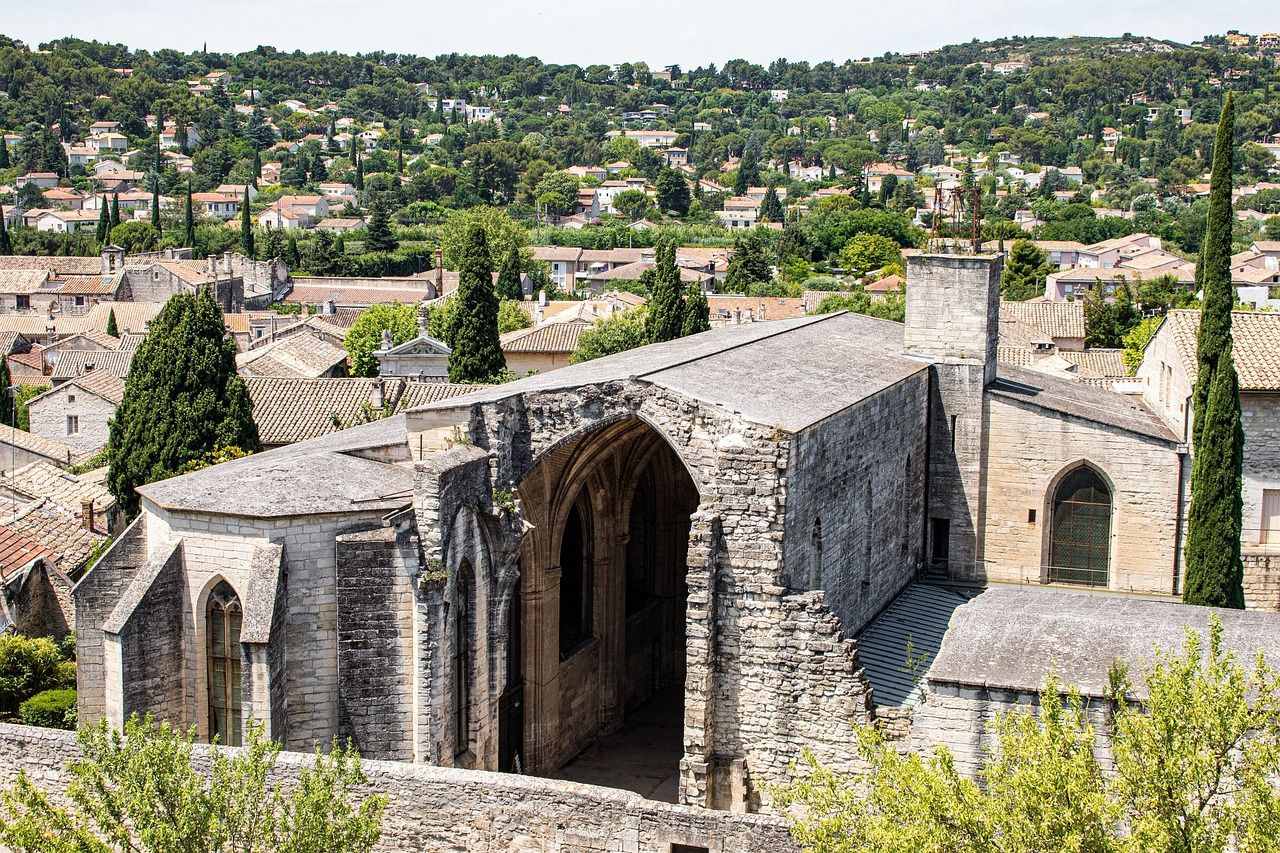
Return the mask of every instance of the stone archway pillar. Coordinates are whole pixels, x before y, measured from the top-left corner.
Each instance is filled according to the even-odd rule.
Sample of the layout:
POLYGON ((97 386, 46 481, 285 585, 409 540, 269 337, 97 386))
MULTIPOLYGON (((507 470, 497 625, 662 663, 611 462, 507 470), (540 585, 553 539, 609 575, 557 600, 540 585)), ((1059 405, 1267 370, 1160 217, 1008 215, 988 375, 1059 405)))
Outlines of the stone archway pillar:
POLYGON ((716 798, 712 789, 716 660, 717 644, 715 588, 724 551, 720 520, 717 513, 701 506, 691 517, 687 564, 686 665, 683 735, 684 753, 680 766, 679 803, 711 808, 716 798))

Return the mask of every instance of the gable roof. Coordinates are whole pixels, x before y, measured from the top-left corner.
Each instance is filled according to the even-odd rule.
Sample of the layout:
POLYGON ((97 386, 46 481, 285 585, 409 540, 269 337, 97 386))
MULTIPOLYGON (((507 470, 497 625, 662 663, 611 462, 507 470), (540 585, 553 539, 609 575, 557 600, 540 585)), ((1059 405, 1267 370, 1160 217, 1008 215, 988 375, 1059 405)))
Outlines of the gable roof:
POLYGON ((17 469, 4 481, 4 485, 9 486, 32 499, 46 498, 73 515, 80 513, 82 499, 93 499, 95 523, 100 523, 115 506, 116 502, 105 482, 105 468, 79 475, 73 474, 49 462, 35 461, 17 469))
POLYGON ((1037 302, 1025 302, 1002 300, 1000 304, 1000 312, 999 319, 1002 324, 1008 321, 1029 325, 1041 330, 1047 338, 1084 338, 1086 334, 1083 303, 1078 301, 1062 302, 1041 301, 1037 302))
POLYGON ((1005 399, 1025 403, 1084 420, 1102 424, 1172 444, 1179 443, 1176 435, 1139 398, 1021 367, 999 364, 996 381, 989 386, 988 393, 1005 399))
POLYGON ((52 549, 0 523, 0 581, 7 580, 35 559, 57 560, 57 556, 52 549))
POLYGON ((101 369, 91 370, 60 385, 34 398, 30 403, 59 391, 63 391, 71 386, 77 387, 88 393, 93 394, 111 403, 118 406, 122 400, 125 386, 125 380, 109 370, 101 369))
POLYGON ((17 448, 42 457, 60 465, 73 465, 85 462, 92 454, 80 448, 75 447, 20 429, 0 429, 0 445, 9 444, 17 448))
POLYGON ((273 342, 265 346, 237 355, 237 370, 246 376, 269 376, 289 378, 318 378, 346 360, 347 352, 314 334, 295 334, 273 342))
POLYGON ((571 353, 576 349, 581 334, 592 327, 593 323, 583 320, 546 322, 540 325, 513 331, 501 336, 501 349, 507 353, 571 353))
MULTIPOLYGON (((1241 391, 1280 391, 1280 314, 1257 312, 1235 311, 1232 315, 1233 354, 1241 391)), ((1172 335, 1183 367, 1190 381, 1194 383, 1199 368, 1196 354, 1200 312, 1194 309, 1169 310, 1160 330, 1166 326, 1172 335)))

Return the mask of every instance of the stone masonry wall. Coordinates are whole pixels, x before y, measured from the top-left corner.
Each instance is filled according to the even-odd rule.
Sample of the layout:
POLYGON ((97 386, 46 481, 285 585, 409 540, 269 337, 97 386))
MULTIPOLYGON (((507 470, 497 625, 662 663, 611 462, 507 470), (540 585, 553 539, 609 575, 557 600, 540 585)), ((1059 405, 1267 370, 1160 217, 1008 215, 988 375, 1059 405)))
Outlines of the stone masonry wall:
MULTIPOLYGON (((448 853, 670 853, 676 844, 705 848, 710 853, 800 853, 781 819, 754 815, 732 814, 650 801, 628 792, 548 779, 389 762, 366 761, 363 768, 371 783, 364 793, 385 793, 390 799, 383 818, 379 853, 414 853, 425 850, 448 853)), ((9 787, 21 771, 61 804, 68 777, 64 767, 79 755, 72 732, 0 724, 0 789, 9 787)), ((272 781, 290 782, 313 759, 306 754, 283 753, 272 772, 272 781)), ((212 747, 196 746, 195 762, 203 771, 212 747)))
POLYGON ((30 407, 30 432, 93 453, 103 448, 107 444, 109 430, 108 423, 115 413, 115 406, 108 401, 72 385, 64 385, 44 395, 30 407), (68 433, 67 416, 75 416, 77 420, 77 433, 68 433))
MULTIPOLYGON (((1259 543, 1262 524, 1262 498, 1264 490, 1280 490, 1280 394, 1241 394, 1242 425, 1245 435, 1243 474, 1243 529, 1242 542, 1249 544, 1259 543)), ((1268 544, 1273 552, 1280 556, 1280 536, 1272 535, 1272 541, 1268 544)))
POLYGON ((337 537, 337 634, 338 646, 339 738, 350 738, 363 755, 391 760, 412 761, 413 749, 411 736, 413 647, 412 617, 413 597, 412 582, 400 558, 394 528, 387 527, 337 537))
POLYGON ((1273 611, 1280 611, 1280 548, 1271 553, 1265 553, 1255 549, 1251 550, 1246 547, 1242 555, 1244 567, 1244 587, 1246 607, 1250 609, 1273 611))
POLYGON ((822 589, 827 607, 839 615, 845 636, 853 636, 921 572, 928 374, 923 368, 919 374, 796 436, 792 444, 791 474, 786 491, 786 531, 784 549, 787 580, 791 590, 822 589))
POLYGON ((142 597, 134 603, 129 600, 130 589, 120 601, 123 606, 133 605, 127 620, 118 633, 121 659, 121 684, 123 692, 123 718, 134 712, 145 714, 150 712, 176 723, 188 723, 183 714, 182 617, 183 583, 181 548, 174 548, 157 572, 142 597))
POLYGON ((1174 509, 1178 505, 1179 455, 1173 445, 1100 424, 1071 417, 991 394, 987 398, 986 475, 983 510, 983 552, 987 580, 1038 584, 1047 578, 1052 491, 1065 473, 1086 462, 1111 483, 1113 503, 1109 589, 1170 594, 1174 592, 1176 525, 1174 509))

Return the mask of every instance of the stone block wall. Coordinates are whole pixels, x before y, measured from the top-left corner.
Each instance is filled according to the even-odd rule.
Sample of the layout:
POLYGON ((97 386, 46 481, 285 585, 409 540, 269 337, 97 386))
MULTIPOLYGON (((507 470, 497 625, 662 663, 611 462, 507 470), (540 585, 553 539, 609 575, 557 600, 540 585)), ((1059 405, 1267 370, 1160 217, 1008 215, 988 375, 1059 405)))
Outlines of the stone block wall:
POLYGON ((12 575, 0 587, 0 593, 5 599, 0 605, 4 614, 13 621, 13 629, 16 633, 35 637, 50 636, 60 639, 74 629, 74 606, 71 599, 72 581, 54 562, 39 559, 25 573, 12 575))
POLYGON ((412 644, 413 591, 410 571, 417 568, 416 546, 410 567, 402 561, 394 527, 385 527, 364 532, 339 535, 336 546, 339 738, 350 738, 364 756, 393 760, 412 761, 413 749, 411 734, 413 649, 412 644))
MULTIPOLYGON (((1252 545, 1260 543, 1262 523, 1262 499, 1264 490, 1280 490, 1280 394, 1264 394, 1242 393, 1241 398, 1242 425, 1245 435, 1243 474, 1243 542, 1252 545)), ((1274 549, 1280 545, 1280 535, 1272 533, 1268 545, 1274 549)))
POLYGON ((1244 590, 1247 609, 1274 611, 1280 612, 1280 548, 1265 549, 1245 547, 1242 554, 1244 571, 1244 590))
MULTIPOLYGON (((800 853, 781 818, 727 813, 651 801, 632 793, 557 780, 389 762, 364 761, 369 786, 357 794, 381 793, 390 797, 383 819, 379 853, 416 853, 423 850, 462 853, 671 853, 677 844, 706 849, 710 853, 800 853)), ((0 724, 0 789, 9 787, 21 771, 63 806, 68 763, 79 757, 73 732, 0 724)), ((313 759, 307 754, 282 753, 269 781, 290 783, 313 759)), ((212 747, 196 746, 195 765, 204 772, 212 747)))
POLYGON ((791 474, 787 485, 784 550, 787 584, 792 590, 823 589, 827 607, 839 615, 845 636, 853 636, 920 572, 924 530, 925 455, 928 382, 927 368, 921 372, 796 436, 792 443, 791 474))
POLYGON ((907 259, 906 325, 904 341, 906 352, 943 361, 984 364, 988 371, 985 382, 994 379, 998 338, 999 286, 1002 268, 1002 257, 997 255, 914 255, 907 259))
POLYGON ((95 454, 107 444, 109 429, 108 421, 115 415, 115 406, 110 402, 70 384, 65 384, 34 401, 30 409, 30 432, 95 454), (77 420, 77 432, 68 434, 67 416, 75 416, 77 420))
POLYGON ((118 645, 122 699, 117 716, 108 709, 108 718, 118 725, 135 712, 144 715, 149 712, 183 726, 191 724, 184 707, 183 660, 183 574, 181 545, 174 547, 166 554, 156 556, 140 572, 120 600, 112 619, 105 624, 108 648, 118 645))
POLYGON ((1072 417, 1001 396, 987 396, 986 470, 982 509, 982 553, 987 580, 1038 584, 1047 579, 1053 491, 1066 473, 1087 462, 1111 485, 1113 503, 1109 589, 1169 594, 1175 593, 1178 494, 1180 457, 1175 445, 1090 421, 1072 417))

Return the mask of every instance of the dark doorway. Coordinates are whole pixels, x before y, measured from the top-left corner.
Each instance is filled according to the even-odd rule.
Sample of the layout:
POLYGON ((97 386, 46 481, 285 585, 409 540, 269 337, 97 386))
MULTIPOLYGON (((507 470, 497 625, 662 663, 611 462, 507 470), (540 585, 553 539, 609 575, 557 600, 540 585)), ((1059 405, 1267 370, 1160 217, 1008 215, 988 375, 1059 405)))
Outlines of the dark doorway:
POLYGON ((499 761, 498 768, 500 772, 524 773, 524 702, 522 654, 521 605, 519 585, 513 591, 509 609, 508 622, 509 626, 506 668, 507 675, 505 687, 499 698, 499 761))
POLYGON ((943 518, 932 518, 931 523, 931 550, 930 569, 931 573, 943 575, 947 574, 949 566, 949 544, 950 520, 943 518))

